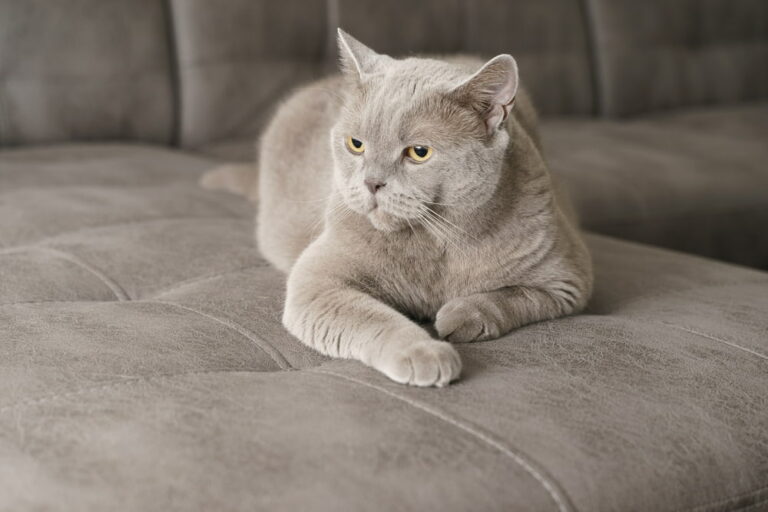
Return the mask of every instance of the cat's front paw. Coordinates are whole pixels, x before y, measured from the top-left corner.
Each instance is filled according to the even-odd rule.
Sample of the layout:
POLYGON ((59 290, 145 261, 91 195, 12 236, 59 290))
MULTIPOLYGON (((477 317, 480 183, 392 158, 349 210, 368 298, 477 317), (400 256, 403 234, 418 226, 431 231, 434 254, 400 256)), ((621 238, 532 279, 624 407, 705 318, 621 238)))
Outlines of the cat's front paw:
POLYGON ((492 315, 478 306, 475 302, 468 298, 459 297, 451 300, 442 306, 436 315, 435 324, 439 337, 451 342, 466 342, 481 341, 496 338, 501 335, 501 331, 492 315))
POLYGON ((462 365, 460 357, 454 347, 443 341, 429 340, 412 343, 385 351, 374 365, 380 371, 396 382, 418 386, 432 386, 443 387, 459 377, 462 365))

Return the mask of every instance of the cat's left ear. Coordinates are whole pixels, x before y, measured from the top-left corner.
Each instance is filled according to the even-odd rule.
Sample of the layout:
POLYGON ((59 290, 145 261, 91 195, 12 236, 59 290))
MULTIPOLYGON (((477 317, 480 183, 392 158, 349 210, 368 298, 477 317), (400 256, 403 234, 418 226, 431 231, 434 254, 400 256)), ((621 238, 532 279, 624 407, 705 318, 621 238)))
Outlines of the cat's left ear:
POLYGON ((379 54, 339 28, 337 31, 337 37, 342 71, 345 75, 358 80, 363 80, 365 76, 374 73, 381 61, 388 58, 384 55, 379 54))
POLYGON ((481 116, 485 124, 487 133, 490 137, 497 130, 507 118, 513 106, 518 87, 518 69, 515 59, 506 53, 497 56, 485 63, 483 67, 470 77, 457 86, 451 93, 457 100, 470 106, 481 116))

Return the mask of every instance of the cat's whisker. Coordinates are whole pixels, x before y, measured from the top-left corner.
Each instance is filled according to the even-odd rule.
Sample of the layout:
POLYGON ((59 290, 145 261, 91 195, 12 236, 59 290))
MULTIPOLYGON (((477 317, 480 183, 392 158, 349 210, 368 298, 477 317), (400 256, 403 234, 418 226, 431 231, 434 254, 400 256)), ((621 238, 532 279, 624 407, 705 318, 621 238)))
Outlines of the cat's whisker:
POLYGON ((477 238, 447 219, 430 208, 427 208, 430 214, 437 217, 452 227, 461 234, 470 238, 475 241, 479 241, 477 238))
POLYGON ((435 238, 444 243, 449 244, 459 253, 466 258, 468 253, 461 247, 458 244, 451 235, 451 232, 443 225, 439 224, 436 218, 430 218, 425 211, 419 218, 421 222, 435 238))
POLYGON ((439 229, 443 232, 446 239, 451 243, 453 247, 465 257, 469 256, 465 248, 461 242, 463 235, 458 230, 457 232, 458 227, 454 227, 442 218, 435 215, 433 211, 426 209, 424 211, 424 218, 430 220, 439 229))
POLYGON ((324 214, 320 216, 312 225, 311 230, 314 233, 321 229, 326 221, 329 220, 336 219, 337 214, 341 211, 346 209, 348 210, 347 206, 343 200, 339 199, 338 201, 334 203, 329 205, 324 214))

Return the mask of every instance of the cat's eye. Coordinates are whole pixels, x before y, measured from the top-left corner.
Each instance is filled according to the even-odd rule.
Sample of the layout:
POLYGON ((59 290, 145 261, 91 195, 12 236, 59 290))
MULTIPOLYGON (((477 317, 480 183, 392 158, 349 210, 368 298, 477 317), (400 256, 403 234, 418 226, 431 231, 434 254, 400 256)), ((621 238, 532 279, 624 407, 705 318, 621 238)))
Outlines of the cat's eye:
POLYGON ((363 142, 357 139, 350 136, 346 140, 346 144, 349 150, 356 154, 362 154, 365 150, 365 146, 363 142))
POLYGON ((432 148, 428 146, 423 146, 418 145, 414 146, 409 146, 405 151, 407 156, 415 162, 420 163, 427 161, 431 157, 433 152, 432 148))

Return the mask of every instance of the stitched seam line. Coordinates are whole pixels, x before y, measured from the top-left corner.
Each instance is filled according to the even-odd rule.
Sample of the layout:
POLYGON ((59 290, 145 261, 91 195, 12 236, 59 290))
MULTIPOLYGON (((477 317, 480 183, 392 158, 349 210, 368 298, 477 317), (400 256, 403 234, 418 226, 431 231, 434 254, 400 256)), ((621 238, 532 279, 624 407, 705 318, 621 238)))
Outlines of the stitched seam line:
MULTIPOLYGON (((700 512, 710 508, 722 505, 726 505, 734 501, 744 499, 749 499, 753 497, 757 497, 768 489, 768 485, 740 494, 694 507, 689 509, 685 509, 684 512, 700 512)), ((766 498, 749 505, 746 509, 733 509, 736 510, 747 510, 757 505, 764 504, 768 499, 766 498)))
POLYGON ((241 370, 217 369, 219 370, 206 370, 144 376, 106 383, 101 385, 83 388, 68 392, 51 395, 7 405, 0 407, 0 415, 11 410, 43 404, 67 398, 97 391, 117 388, 123 386, 158 380, 171 380, 175 378, 193 375, 199 375, 223 373, 260 373, 255 371, 241 370))
POLYGON ((0 247, 0 254, 11 252, 25 248, 33 248, 39 245, 62 237, 95 231, 102 229, 167 222, 194 220, 232 221, 247 222, 252 221, 236 216, 220 216, 216 217, 200 216, 169 216, 146 219, 126 221, 82 228, 74 230, 57 233, 20 246, 16 246, 0 247))
POLYGON ((11 117, 4 113, 10 111, 6 106, 6 101, 4 92, 7 87, 7 80, 3 78, 0 82, 0 147, 4 146, 6 135, 10 133, 9 126, 10 122, 6 120, 11 117))
POLYGON ((260 268, 264 268, 270 265, 266 263, 246 266, 206 276, 198 277, 186 280, 176 283, 169 288, 161 291, 155 295, 156 299, 184 287, 193 285, 212 280, 231 274, 260 268))
POLYGON ((475 428, 447 415, 443 412, 373 384, 331 371, 314 368, 306 371, 325 374, 373 389, 403 402, 445 422, 473 436, 494 448, 510 458, 532 477, 539 482, 552 499, 560 512, 573 512, 574 508, 559 485, 549 480, 525 458, 500 442, 475 428))
POLYGON ((760 500, 744 508, 738 508, 733 510, 733 512, 745 512, 757 510, 756 507, 761 507, 766 504, 768 500, 760 500))
POLYGON ((595 6, 593 6, 591 0, 581 0, 579 3, 580 10, 584 21, 584 33, 585 44, 587 51, 587 60, 590 65, 589 74, 592 96, 591 113, 593 117, 600 117, 604 114, 605 108, 603 94, 602 52, 598 42, 597 27, 595 17, 595 6))
POLYGON ((194 313, 209 320, 216 322, 238 333, 247 339, 270 356, 275 363, 283 370, 289 370, 293 369, 289 362, 285 358, 277 349, 268 342, 240 325, 227 319, 217 317, 191 307, 172 302, 160 300, 152 300, 150 301, 140 301, 136 303, 145 304, 164 304, 194 313))
MULTIPOLYGON (((114 304, 116 301, 108 301, 96 299, 74 299, 70 300, 33 300, 27 301, 5 302, 0 302, 0 307, 16 306, 21 305, 50 304, 78 304, 82 303, 91 304, 114 304)), ((132 301, 120 301, 123 302, 134 302, 132 301)))
POLYGON ((112 291, 118 301, 122 301, 131 300, 126 291, 115 281, 99 270, 72 254, 60 250, 47 247, 37 247, 29 246, 27 247, 21 247, 0 251, 0 254, 12 254, 18 252, 37 251, 47 253, 59 258, 70 262, 93 275, 112 291))
POLYGON ((665 322, 656 322, 656 323, 685 332, 692 334, 725 344, 732 347, 754 355, 763 359, 768 360, 768 356, 754 350, 706 333, 701 332, 687 327, 665 322))
POLYGON ((162 9, 165 17, 168 66, 170 68, 169 79, 169 87, 171 91, 172 99, 172 125, 170 137, 172 146, 176 147, 180 146, 182 118, 182 84, 180 79, 179 66, 179 52, 177 38, 176 18, 172 0, 164 0, 162 3, 162 9))

